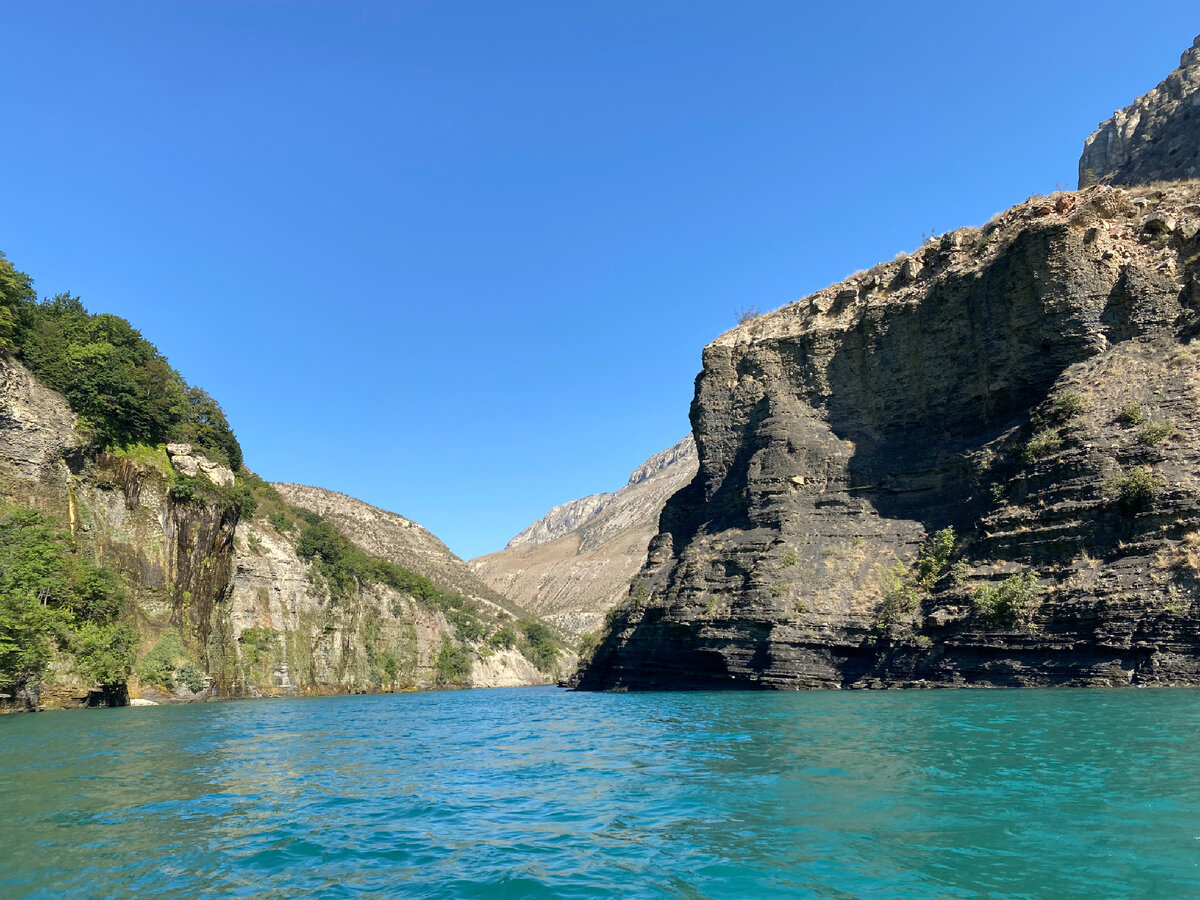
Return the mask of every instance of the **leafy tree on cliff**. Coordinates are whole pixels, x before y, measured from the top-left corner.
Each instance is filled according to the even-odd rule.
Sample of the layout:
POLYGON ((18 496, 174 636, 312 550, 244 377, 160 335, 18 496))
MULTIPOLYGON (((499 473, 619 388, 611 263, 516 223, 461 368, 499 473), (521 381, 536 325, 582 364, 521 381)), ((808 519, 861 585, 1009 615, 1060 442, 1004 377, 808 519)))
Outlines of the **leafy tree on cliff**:
POLYGON ((54 648, 69 650, 75 655, 76 671, 94 683, 109 685, 125 682, 133 663, 136 636, 130 627, 116 622, 124 601, 124 592, 113 573, 76 556, 68 536, 38 512, 14 507, 0 507, 0 685, 22 688, 40 680, 54 648))
POLYGON ((98 448, 138 443, 156 444, 176 440, 192 442, 203 452, 237 470, 242 464, 241 448, 219 404, 203 390, 189 385, 158 350, 124 319, 110 314, 89 314, 79 298, 65 293, 38 303, 29 275, 18 271, 0 254, 0 348, 16 352, 28 368, 45 384, 64 395, 98 448))

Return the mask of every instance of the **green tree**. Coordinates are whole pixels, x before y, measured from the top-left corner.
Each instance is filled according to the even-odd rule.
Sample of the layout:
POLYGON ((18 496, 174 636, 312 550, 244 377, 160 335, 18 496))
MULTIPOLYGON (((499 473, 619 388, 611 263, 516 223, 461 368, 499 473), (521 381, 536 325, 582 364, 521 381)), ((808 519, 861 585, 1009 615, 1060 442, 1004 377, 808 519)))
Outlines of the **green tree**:
POLYGON ((36 511, 14 507, 0 507, 0 684, 24 687, 39 681, 56 647, 74 652, 78 671, 90 679, 93 672, 115 680, 99 682, 113 685, 126 679, 129 669, 123 647, 132 648, 131 632, 115 624, 126 596, 114 573, 76 555, 69 536, 36 511))
POLYGON ((110 314, 89 314, 78 297, 65 293, 38 303, 29 276, 16 270, 0 254, 0 349, 15 351, 30 370, 46 385, 62 393, 81 420, 81 426, 97 447, 106 448, 138 443, 154 444, 187 440, 206 454, 237 469, 242 465, 241 449, 220 406, 204 390, 189 386, 158 350, 124 319, 110 314))
POLYGON ((125 683, 133 667, 136 655, 137 634, 128 624, 104 625, 93 622, 84 622, 69 638, 69 647, 75 658, 75 672, 91 683, 108 687, 125 683))
POLYGON ((541 622, 534 620, 523 620, 519 625, 527 643, 523 650, 527 658, 538 668, 544 671, 551 670, 559 657, 559 649, 551 631, 548 626, 541 622))
POLYGON ((442 644, 435 662, 435 683, 444 686, 465 684, 469 678, 472 667, 472 660, 467 650, 460 645, 453 643, 448 636, 443 636, 442 644))

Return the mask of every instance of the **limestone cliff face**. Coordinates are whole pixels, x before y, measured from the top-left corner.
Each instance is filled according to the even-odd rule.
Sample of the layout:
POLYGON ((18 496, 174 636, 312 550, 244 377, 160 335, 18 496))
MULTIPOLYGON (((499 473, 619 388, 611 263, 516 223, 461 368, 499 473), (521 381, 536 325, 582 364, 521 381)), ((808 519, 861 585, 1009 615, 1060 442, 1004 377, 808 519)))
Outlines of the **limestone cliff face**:
MULTIPOLYGON (((246 629, 268 629, 272 634, 274 667, 267 678, 259 677, 256 690, 288 692, 305 689, 330 691, 378 684, 378 664, 373 661, 386 652, 396 657, 400 687, 430 688, 436 685, 435 662, 444 638, 459 641, 459 634, 443 613, 381 584, 362 589, 350 602, 331 600, 311 575, 310 566, 295 553, 295 535, 280 534, 265 521, 258 519, 238 525, 239 546, 232 586, 230 623, 234 640, 242 643, 246 629)), ((339 493, 311 486, 279 483, 273 485, 288 502, 321 515, 365 551, 427 576, 441 587, 479 602, 489 620, 513 623, 526 613, 478 581, 463 562, 425 528, 403 517, 339 493)), ((472 670, 463 687, 515 686, 550 683, 552 676, 539 671, 516 650, 494 649, 468 642, 472 670)))
POLYGON ((1130 185, 1200 177, 1200 37, 1196 37, 1192 47, 1182 55, 1179 66, 1160 84, 1106 121, 1087 139, 1079 164, 1079 185, 1085 187, 1096 182, 1130 185))
MULTIPOLYGON (((258 519, 238 524, 236 553, 227 614, 221 624, 228 653, 234 658, 232 694, 333 693, 377 688, 382 680, 381 661, 387 653, 396 661, 396 689, 430 688, 437 686, 436 660, 445 639, 458 642, 459 636, 444 614, 384 585, 367 585, 349 598, 333 598, 312 575, 311 566, 296 554, 294 536, 279 533, 266 522, 258 519)), ((468 643, 472 666, 464 687, 514 686, 549 683, 552 676, 539 671, 515 650, 490 650, 468 643)), ((361 502, 330 493, 338 505, 361 502)), ((516 618, 499 610, 499 617, 516 618)), ((380 554, 395 561, 403 557, 380 554)), ((394 515, 367 507, 386 516, 394 515)))
POLYGON ((68 512, 65 502, 70 474, 65 461, 77 453, 78 438, 75 433, 75 417, 64 397, 46 388, 21 364, 6 353, 0 352, 0 485, 6 495, 18 501, 44 508, 36 502, 49 492, 59 501, 46 511, 66 519, 68 512))
POLYGON ((962 229, 931 241, 909 257, 883 265, 730 331, 706 347, 691 416, 699 453, 699 475, 667 503, 644 570, 580 681, 583 688, 738 687, 804 688, 945 684, 1200 684, 1200 611, 1194 607, 1200 567, 1200 344, 1194 342, 1200 306, 1200 184, 1192 182, 1158 190, 1102 187, 1030 200, 978 229, 962 229), (918 558, 934 531, 953 527, 953 553, 933 567, 918 558))
POLYGON ((567 630, 579 634, 597 629, 606 613, 626 595, 630 580, 644 565, 647 545, 658 528, 658 518, 666 499, 689 482, 696 473, 697 461, 694 442, 691 436, 649 459, 631 474, 626 485, 616 492, 594 495, 559 506, 511 540, 505 550, 469 561, 472 571, 493 588, 567 630))
MULTIPOLYGON (((0 353, 0 497, 41 510, 60 520, 86 554, 117 572, 130 591, 128 616, 142 637, 141 658, 170 630, 179 633, 189 662, 205 676, 201 690, 129 682, 130 696, 164 700, 377 690, 382 684, 399 690, 438 686, 436 660, 447 641, 470 657, 470 674, 456 683, 467 688, 548 683, 556 674, 538 671, 517 649, 492 648, 478 638, 465 639, 444 612, 383 585, 367 585, 347 597, 334 597, 295 548, 297 533, 280 534, 261 516, 240 522, 236 506, 216 496, 191 498, 171 490, 177 477, 203 479, 220 489, 233 486, 234 474, 182 444, 113 453, 86 453, 75 433, 75 418, 64 398, 41 385, 16 359, 0 353), (385 674, 387 658, 395 662, 395 678, 385 674)), ((438 539, 415 523, 331 491, 280 484, 284 499, 325 516, 363 549, 430 578, 438 586, 478 601, 488 622, 514 623, 526 613, 481 583, 438 539)), ((92 686, 78 682, 68 666, 58 665, 42 696, 48 706, 86 703, 92 686)))

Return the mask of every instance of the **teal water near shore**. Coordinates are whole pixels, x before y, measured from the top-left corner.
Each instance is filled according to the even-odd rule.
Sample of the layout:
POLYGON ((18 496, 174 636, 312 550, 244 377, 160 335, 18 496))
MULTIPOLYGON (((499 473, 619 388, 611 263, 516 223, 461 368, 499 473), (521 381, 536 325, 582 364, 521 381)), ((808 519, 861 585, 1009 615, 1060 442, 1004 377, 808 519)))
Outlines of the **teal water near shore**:
POLYGON ((0 896, 492 897, 1200 897, 1200 690, 740 693, 593 695, 537 688, 85 711, 0 717, 0 896))

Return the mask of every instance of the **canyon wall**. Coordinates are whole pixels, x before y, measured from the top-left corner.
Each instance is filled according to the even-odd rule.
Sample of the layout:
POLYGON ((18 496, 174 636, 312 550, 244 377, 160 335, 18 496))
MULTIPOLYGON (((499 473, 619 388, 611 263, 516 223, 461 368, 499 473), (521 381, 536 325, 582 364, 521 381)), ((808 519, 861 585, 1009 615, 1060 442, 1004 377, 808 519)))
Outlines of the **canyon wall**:
POLYGON ((1194 606, 1200 561, 1200 344, 1193 343, 1200 303, 1200 183, 1125 191, 1108 186, 1032 199, 977 229, 963 229, 724 334, 705 349, 691 416, 701 463, 698 476, 667 503, 645 567, 577 683, 595 689, 751 687, 791 688, 920 685, 1172 684, 1200 682, 1200 619, 1194 606))

